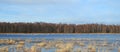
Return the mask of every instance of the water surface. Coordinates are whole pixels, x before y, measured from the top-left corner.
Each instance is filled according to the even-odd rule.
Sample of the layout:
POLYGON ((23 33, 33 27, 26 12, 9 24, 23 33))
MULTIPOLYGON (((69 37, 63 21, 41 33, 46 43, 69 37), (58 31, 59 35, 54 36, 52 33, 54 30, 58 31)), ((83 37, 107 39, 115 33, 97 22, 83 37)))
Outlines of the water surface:
POLYGON ((8 50, 8 52, 28 52, 26 51, 31 52, 29 51, 36 52, 34 51, 39 52, 60 52, 60 51, 64 52, 64 49, 67 49, 67 51, 76 52, 78 51, 76 50, 81 50, 81 52, 86 52, 90 51, 94 48, 96 52, 108 51, 109 52, 118 52, 120 44, 120 34, 0 34, 0 50, 1 52, 3 51, 2 48, 5 50, 9 49, 8 50), (90 45, 92 45, 91 49, 89 49, 90 45), (64 47, 58 47, 60 46, 66 46, 64 47), (64 48, 67 47, 69 48, 64 48), (36 50, 33 50, 34 49, 36 50))

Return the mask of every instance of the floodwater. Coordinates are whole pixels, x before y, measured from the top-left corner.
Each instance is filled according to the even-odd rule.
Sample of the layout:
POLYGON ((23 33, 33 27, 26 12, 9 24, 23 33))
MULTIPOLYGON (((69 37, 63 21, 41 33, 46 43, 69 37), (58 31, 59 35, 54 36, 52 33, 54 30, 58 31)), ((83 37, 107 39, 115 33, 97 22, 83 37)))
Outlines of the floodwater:
POLYGON ((120 52, 120 34, 0 34, 0 52, 120 52))

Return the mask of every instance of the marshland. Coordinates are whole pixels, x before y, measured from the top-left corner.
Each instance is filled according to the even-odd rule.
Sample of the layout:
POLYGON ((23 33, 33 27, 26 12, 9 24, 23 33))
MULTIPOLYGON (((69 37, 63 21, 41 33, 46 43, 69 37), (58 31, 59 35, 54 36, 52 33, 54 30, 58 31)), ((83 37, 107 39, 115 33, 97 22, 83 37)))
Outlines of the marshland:
POLYGON ((68 35, 62 34, 6 34, 2 35, 1 33, 0 38, 0 52, 120 52, 120 37, 119 39, 120 35, 118 34, 66 34, 68 35))
POLYGON ((0 52, 120 52, 120 0, 0 0, 0 52))

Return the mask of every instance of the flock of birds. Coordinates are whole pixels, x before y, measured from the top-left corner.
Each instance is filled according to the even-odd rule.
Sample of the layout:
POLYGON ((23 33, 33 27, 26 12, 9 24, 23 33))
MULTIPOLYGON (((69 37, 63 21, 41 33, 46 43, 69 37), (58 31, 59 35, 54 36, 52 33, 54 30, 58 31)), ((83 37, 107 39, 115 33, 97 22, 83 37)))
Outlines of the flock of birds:
POLYGON ((33 39, 35 40, 31 39, 0 39, 0 52, 120 52, 120 46, 119 48, 120 44, 120 40, 115 40, 99 39, 91 39, 85 38, 87 39, 33 39), (49 51, 44 51, 47 50, 49 51), (53 51, 50 51, 51 50, 53 51))

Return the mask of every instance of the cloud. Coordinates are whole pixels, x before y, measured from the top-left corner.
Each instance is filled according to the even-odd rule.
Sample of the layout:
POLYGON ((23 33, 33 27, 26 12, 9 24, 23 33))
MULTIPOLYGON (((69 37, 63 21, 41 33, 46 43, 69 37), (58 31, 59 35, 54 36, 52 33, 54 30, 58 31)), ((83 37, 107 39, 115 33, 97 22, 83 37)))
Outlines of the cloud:
POLYGON ((74 3, 80 1, 78 0, 0 0, 0 3, 13 4, 55 4, 62 3, 60 4, 70 3, 74 3))
POLYGON ((51 22, 60 23, 58 22, 67 23, 77 23, 75 24, 80 23, 102 23, 115 24, 113 23, 119 24, 120 20, 119 22, 120 16, 119 18, 120 14, 120 0, 116 1, 118 0, 0 0, 0 17, 3 17, 2 19, 0 18, 0 21, 12 21, 17 22, 15 21, 31 22, 41 21, 46 22, 51 22), (5 18, 5 17, 9 17, 10 18, 5 18))

